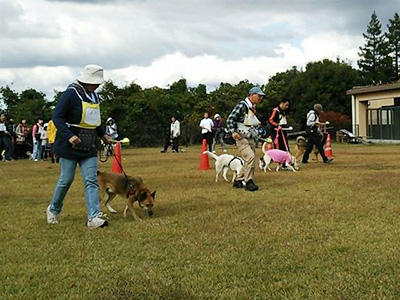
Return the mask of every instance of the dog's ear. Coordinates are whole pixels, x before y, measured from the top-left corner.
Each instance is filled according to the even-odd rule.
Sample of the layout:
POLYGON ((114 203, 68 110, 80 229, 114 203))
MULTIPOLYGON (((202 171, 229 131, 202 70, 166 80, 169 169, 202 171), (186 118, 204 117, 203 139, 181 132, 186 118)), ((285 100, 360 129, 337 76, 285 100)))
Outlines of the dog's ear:
POLYGON ((153 199, 154 201, 155 199, 155 197, 156 191, 153 191, 151 194, 151 195, 153 199))

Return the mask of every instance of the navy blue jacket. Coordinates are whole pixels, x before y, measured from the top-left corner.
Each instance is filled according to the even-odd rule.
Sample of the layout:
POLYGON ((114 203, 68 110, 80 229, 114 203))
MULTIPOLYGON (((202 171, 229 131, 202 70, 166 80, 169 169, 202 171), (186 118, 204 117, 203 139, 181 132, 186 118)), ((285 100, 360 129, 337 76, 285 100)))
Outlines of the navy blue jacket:
MULTIPOLYGON (((59 157, 71 159, 83 159, 97 156, 97 150, 94 146, 90 151, 79 151, 72 148, 72 144, 68 141, 71 137, 78 134, 79 128, 72 126, 68 127, 65 123, 74 124, 79 124, 82 117, 82 102, 74 89, 67 89, 61 96, 53 114, 53 118, 52 118, 57 129, 56 137, 54 145, 54 153, 59 157)), ((103 137, 105 133, 103 128, 99 125, 96 129, 98 137, 103 137)), ((84 101, 91 103, 91 101, 85 97, 84 97, 84 101)))

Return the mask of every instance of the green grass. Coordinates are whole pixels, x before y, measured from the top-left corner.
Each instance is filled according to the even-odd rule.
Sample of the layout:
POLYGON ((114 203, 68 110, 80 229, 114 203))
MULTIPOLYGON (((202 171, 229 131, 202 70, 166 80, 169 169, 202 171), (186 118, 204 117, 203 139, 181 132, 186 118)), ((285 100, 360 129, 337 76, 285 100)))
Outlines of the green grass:
MULTIPOLYGON (((1 268, 0 277, 0 299, 400 299, 400 186, 400 145, 332 145, 335 159, 332 165, 311 162, 296 173, 286 171, 266 173, 256 170, 255 180, 261 189, 254 193, 233 189, 230 183, 214 181, 214 170, 198 171, 200 147, 191 147, 183 154, 160 154, 158 149, 135 149, 123 150, 123 167, 128 174, 142 176, 149 188, 157 190, 155 216, 147 219, 139 209, 138 214, 144 217, 143 222, 134 222, 131 217, 123 218, 124 199, 114 199, 114 206, 120 214, 111 216, 109 228, 89 231, 86 227, 86 211, 82 181, 78 169, 74 183, 67 196, 60 223, 54 227, 46 224, 45 209, 49 202, 58 176, 58 166, 48 162, 16 161, 9 163, 0 163, 1 268)), ((99 166, 101 170, 111 170, 111 160, 99 166)), ((238 153, 234 147, 229 152, 238 153)), ((258 148, 257 158, 262 156, 258 148)))

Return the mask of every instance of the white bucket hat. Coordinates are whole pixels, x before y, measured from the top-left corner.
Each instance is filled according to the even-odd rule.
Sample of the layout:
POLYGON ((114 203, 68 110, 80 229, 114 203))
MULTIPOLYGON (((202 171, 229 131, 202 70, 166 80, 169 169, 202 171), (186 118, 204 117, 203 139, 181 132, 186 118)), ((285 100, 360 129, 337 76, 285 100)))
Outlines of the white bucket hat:
POLYGON ((104 83, 103 73, 103 69, 101 66, 95 65, 87 65, 86 67, 85 65, 82 75, 78 78, 78 82, 79 81, 86 84, 100 84, 104 83))
POLYGON ((221 117, 218 113, 214 115, 214 119, 218 118, 219 117, 220 118, 221 117))

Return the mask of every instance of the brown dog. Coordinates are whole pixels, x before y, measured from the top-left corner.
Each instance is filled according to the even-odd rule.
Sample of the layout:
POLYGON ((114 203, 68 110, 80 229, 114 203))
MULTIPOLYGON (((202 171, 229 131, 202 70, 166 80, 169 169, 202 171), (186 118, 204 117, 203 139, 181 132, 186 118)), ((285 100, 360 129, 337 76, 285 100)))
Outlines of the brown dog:
MULTIPOLYGON (((302 161, 302 158, 305 152, 307 147, 307 143, 306 138, 302 136, 298 136, 296 140, 296 143, 294 151, 295 153, 295 157, 297 161, 302 161)), ((316 158, 311 160, 316 160, 318 163, 318 155, 319 153, 317 148, 314 144, 312 152, 312 154, 314 154, 316 158)))
POLYGON ((136 200, 142 209, 146 210, 149 216, 153 215, 152 209, 154 204, 156 191, 152 192, 145 186, 141 177, 124 176, 123 174, 104 172, 97 171, 97 180, 98 178, 100 199, 104 198, 104 194, 109 195, 105 203, 108 210, 112 213, 116 213, 118 212, 111 207, 111 202, 115 197, 117 195, 127 199, 127 204, 123 214, 126 218, 128 208, 131 212, 131 213, 135 220, 141 220, 136 214, 133 207, 133 204, 136 200))

